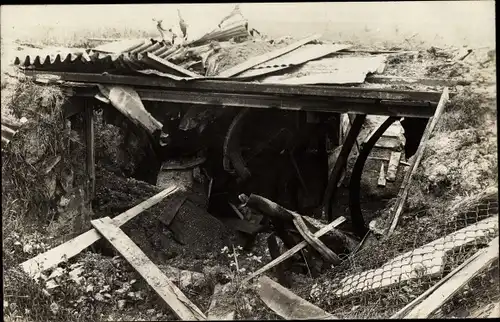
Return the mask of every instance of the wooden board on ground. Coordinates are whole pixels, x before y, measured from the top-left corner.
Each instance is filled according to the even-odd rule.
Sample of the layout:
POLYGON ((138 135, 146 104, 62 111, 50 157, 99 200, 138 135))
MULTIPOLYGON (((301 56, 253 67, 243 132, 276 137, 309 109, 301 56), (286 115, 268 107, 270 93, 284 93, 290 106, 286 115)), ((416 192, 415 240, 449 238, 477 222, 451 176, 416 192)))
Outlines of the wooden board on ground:
MULTIPOLYGON (((77 255, 92 244, 101 239, 101 235, 94 229, 93 229, 72 239, 71 240, 35 257, 28 260, 20 264, 21 268, 29 275, 34 278, 37 278, 42 272, 59 264, 77 255)), ((179 189, 174 185, 170 185, 160 192, 123 213, 113 218, 113 222, 115 226, 121 226, 141 213, 145 210, 155 205, 179 189)))
POLYGON ((404 318, 421 319, 427 318, 444 304, 449 299, 461 289, 473 278, 490 265, 496 260, 498 260, 499 252, 499 239, 498 237, 490 242, 489 247, 479 250, 477 256, 475 256, 448 275, 445 282, 441 283, 439 287, 435 289, 424 299, 411 310, 404 318))
MULTIPOLYGON (((242 281, 242 283, 246 283, 257 276, 277 265, 281 263, 287 259, 291 257, 296 253, 308 245, 307 241, 303 241, 298 244, 285 252, 279 257, 272 261, 253 273, 242 281)), ((336 219, 332 222, 312 235, 318 239, 320 237, 332 229, 338 226, 343 223, 346 219, 341 216, 336 219)))
POLYGON ((336 317, 311 303, 298 296, 278 283, 275 282, 266 276, 259 277, 259 284, 258 293, 263 302, 278 315, 287 320, 322 319, 337 319, 336 317))
POLYGON ((169 279, 141 250, 119 227, 115 226, 110 217, 100 218, 91 222, 101 235, 110 242, 113 246, 134 268, 167 304, 180 319, 185 320, 206 320, 205 316, 169 279))
POLYGON ((388 231, 388 235, 390 235, 394 232, 400 216, 403 211, 404 204, 409 191, 411 181, 416 172, 422 158, 427 142, 430 138, 430 136, 444 110, 445 106, 449 99, 449 93, 448 88, 445 88, 442 93, 440 100, 433 116, 429 121, 424 132, 420 143, 414 156, 414 160, 411 164, 401 186, 393 209, 395 209, 391 225, 388 231))
POLYGON ((391 154, 387 171, 387 175, 386 177, 387 181, 388 181, 392 182, 396 180, 397 173, 401 158, 402 153, 400 152, 394 152, 394 150, 391 154))

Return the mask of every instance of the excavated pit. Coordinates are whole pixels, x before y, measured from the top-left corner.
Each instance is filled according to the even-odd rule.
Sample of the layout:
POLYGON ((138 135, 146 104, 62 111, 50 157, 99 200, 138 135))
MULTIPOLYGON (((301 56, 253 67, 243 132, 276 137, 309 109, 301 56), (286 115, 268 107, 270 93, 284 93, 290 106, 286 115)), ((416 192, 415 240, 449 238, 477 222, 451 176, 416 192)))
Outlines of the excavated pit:
MULTIPOLYGON (((269 230, 256 239, 249 234, 234 231, 222 223, 238 218, 230 204, 240 205, 239 194, 257 194, 299 214, 320 218, 324 190, 328 179, 329 156, 327 147, 333 150, 339 142, 339 119, 337 115, 320 114, 312 115, 302 111, 250 110, 239 130, 238 143, 244 165, 251 175, 245 181, 224 169, 224 146, 227 134, 232 122, 242 109, 211 107, 200 110, 178 104, 164 105, 146 102, 146 107, 164 126, 164 131, 169 132, 169 143, 166 147, 150 144, 146 135, 133 128, 128 120, 111 107, 104 105, 97 106, 95 114, 96 142, 96 193, 92 205, 95 218, 118 215, 159 192, 165 184, 174 183, 187 187, 187 191, 165 199, 122 227, 125 231, 154 262, 200 272, 206 267, 229 267, 230 259, 219 251, 225 246, 240 245, 248 251, 268 257, 266 240, 269 230), (163 171, 160 164, 169 160, 182 160, 202 155, 206 161, 197 168, 163 171), (176 214, 170 225, 166 225, 164 220, 172 211, 176 214)), ((404 174, 401 168, 395 181, 383 189, 375 187, 381 161, 367 160, 362 178, 361 205, 366 224, 387 206, 388 200, 396 195, 404 174)), ((350 235, 352 229, 348 204, 349 194, 348 181, 357 153, 355 146, 348 161, 346 176, 337 191, 333 205, 334 217, 343 216, 348 220, 340 229, 350 235)), ((112 256, 114 252, 104 241, 93 247, 96 251, 112 256)), ((407 150, 417 150, 412 145, 418 145, 419 136, 407 137, 407 150)), ((423 127, 421 121, 407 122, 404 127, 413 131, 415 126, 423 127)), ((309 268, 300 265, 292 270, 307 275, 309 268)), ((373 150, 370 156, 387 155, 373 150)), ((362 134, 371 132, 372 128, 366 128, 362 134)), ((73 121, 73 125, 78 128, 78 121, 73 121)))

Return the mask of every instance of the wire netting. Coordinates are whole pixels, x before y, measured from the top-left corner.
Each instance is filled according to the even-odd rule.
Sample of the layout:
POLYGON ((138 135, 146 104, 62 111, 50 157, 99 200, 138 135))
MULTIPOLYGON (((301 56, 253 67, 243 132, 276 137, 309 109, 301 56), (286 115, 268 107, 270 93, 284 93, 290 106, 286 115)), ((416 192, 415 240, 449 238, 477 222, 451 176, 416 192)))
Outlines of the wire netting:
MULTIPOLYGON (((498 236, 498 201, 496 197, 488 196, 458 210, 438 214, 423 211, 403 220, 396 231, 388 238, 372 241, 356 254, 328 272, 313 286, 309 296, 312 301, 339 318, 389 318, 443 278, 482 248, 487 247, 489 242, 498 236)), ((498 263, 485 270, 472 280, 441 308, 436 314, 441 317, 469 316, 476 313, 486 305, 499 300, 499 286, 498 263)))

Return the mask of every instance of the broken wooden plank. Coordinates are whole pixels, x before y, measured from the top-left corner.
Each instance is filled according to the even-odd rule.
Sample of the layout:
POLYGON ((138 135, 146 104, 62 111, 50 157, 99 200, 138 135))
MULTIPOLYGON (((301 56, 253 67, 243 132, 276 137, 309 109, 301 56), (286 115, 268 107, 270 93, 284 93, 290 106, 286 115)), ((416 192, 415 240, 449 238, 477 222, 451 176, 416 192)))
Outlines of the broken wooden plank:
POLYGON ((225 77, 230 77, 234 76, 251 68, 259 64, 263 63, 280 56, 292 51, 312 41, 319 39, 321 35, 313 35, 305 38, 287 46, 283 48, 275 50, 271 52, 251 58, 240 64, 221 72, 218 76, 225 77))
MULTIPOLYGON (((247 282, 266 271, 279 264, 291 257, 296 253, 308 245, 307 241, 303 241, 298 244, 284 253, 278 258, 272 261, 253 273, 249 276, 243 280, 243 284, 247 282)), ((319 238, 332 229, 338 226, 346 220, 344 216, 340 216, 332 222, 315 233, 313 235, 314 237, 319 238)))
POLYGON ((239 209, 233 204, 229 202, 230 207, 231 207, 236 214, 241 220, 245 220, 244 216, 243 215, 239 209))
POLYGON ((356 292, 361 292, 378 289, 406 281, 426 276, 437 276, 441 275, 444 268, 445 260, 445 254, 457 248, 472 242, 480 238, 484 238, 493 235, 498 228, 498 217, 493 216, 459 230, 444 237, 438 239, 416 249, 400 255, 387 262, 378 269, 372 269, 353 275, 347 276, 340 281, 339 285, 343 285, 333 292, 338 296, 346 296, 356 292))
MULTIPOLYGON (((92 229, 78 236, 65 243, 53 248, 48 251, 26 261, 20 264, 21 268, 29 275, 34 278, 38 277, 40 273, 61 263, 78 254, 98 240, 101 239, 101 235, 94 229, 92 229)), ((113 218, 114 225, 121 226, 141 213, 145 210, 155 205, 179 189, 174 185, 170 185, 162 191, 123 213, 113 218)))
POLYGON ((114 225, 113 221, 108 217, 91 221, 91 223, 98 232, 111 243, 116 250, 124 257, 175 313, 176 316, 183 320, 206 320, 205 316, 168 278, 142 251, 120 228, 114 225))
POLYGON ((393 209, 395 209, 392 222, 387 235, 391 235, 395 229, 404 206, 410 187, 410 183, 417 170, 423 155, 427 142, 430 138, 430 136, 440 117, 444 110, 446 104, 449 98, 449 93, 448 88, 445 88, 442 93, 441 98, 436 109, 433 117, 428 122, 420 143, 414 156, 414 160, 408 169, 398 194, 396 202, 393 209))
POLYGON ((304 221, 300 215, 294 214, 293 222, 295 226, 303 238, 325 259, 329 262, 338 265, 341 261, 340 257, 331 250, 320 240, 316 237, 313 236, 307 227, 304 221))
POLYGON ((160 69, 160 71, 169 70, 174 70, 183 75, 195 78, 202 78, 203 76, 188 70, 177 65, 173 64, 162 58, 157 56, 150 52, 147 52, 145 58, 143 58, 147 61, 154 63, 155 66, 160 66, 164 67, 160 69))
POLYGON ((333 319, 337 319, 336 317, 313 304, 296 295, 288 289, 270 279, 270 278, 266 276, 259 277, 259 284, 258 293, 263 302, 272 310, 277 314, 286 320, 333 319))
POLYGON ((402 153, 400 152, 393 151, 391 154, 387 171, 387 175, 386 177, 387 181, 391 181, 392 182, 396 180, 397 173, 401 158, 402 153))
POLYGON ((224 302, 224 297, 230 284, 229 283, 225 285, 215 284, 214 291, 210 305, 207 315, 209 320, 234 320, 235 312, 229 304, 224 302))
POLYGON ((418 298, 407 307, 412 309, 408 314, 404 315, 404 311, 401 317, 407 319, 422 319, 427 318, 444 304, 449 299, 467 284, 467 283, 495 261, 498 260, 499 252, 499 238, 497 237, 490 242, 488 247, 480 250, 461 265, 451 272, 433 288, 424 296, 418 298))
POLYGON ((379 175, 377 183, 377 185, 381 187, 385 187, 386 185, 386 177, 385 172, 384 165, 382 162, 379 175))

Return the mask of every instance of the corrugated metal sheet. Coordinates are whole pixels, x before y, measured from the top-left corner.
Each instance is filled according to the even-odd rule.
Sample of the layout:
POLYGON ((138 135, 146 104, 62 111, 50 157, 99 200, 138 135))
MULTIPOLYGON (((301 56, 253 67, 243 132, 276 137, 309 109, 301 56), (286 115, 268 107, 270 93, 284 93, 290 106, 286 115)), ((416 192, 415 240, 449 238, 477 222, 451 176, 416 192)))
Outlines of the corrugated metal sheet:
POLYGON ((287 68, 305 63, 331 54, 338 51, 352 47, 351 45, 337 44, 326 44, 322 45, 314 44, 305 45, 293 51, 258 65, 251 69, 237 75, 238 78, 254 77, 271 73, 287 68))
POLYGON ((226 41, 232 38, 245 36, 249 35, 248 28, 248 21, 243 18, 230 24, 229 24, 221 29, 219 28, 212 31, 206 34, 200 38, 190 42, 185 45, 196 45, 209 42, 213 40, 216 41, 226 41))
POLYGON ((338 56, 340 57, 328 58, 308 62, 303 65, 284 75, 272 76, 267 77, 260 82, 265 83, 305 85, 320 84, 359 84, 364 82, 367 74, 375 72, 385 60, 386 56, 356 57, 352 57, 338 56))
MULTIPOLYGON (((52 69, 52 67, 57 68, 63 68, 63 65, 70 65, 87 64, 86 68, 90 65, 98 65, 104 63, 108 64, 119 60, 120 64, 122 57, 126 60, 138 60, 138 54, 152 53, 161 58, 163 58, 170 54, 172 50, 178 49, 175 47, 169 46, 150 38, 149 40, 144 40, 140 43, 136 43, 127 47, 121 47, 127 49, 125 53, 104 53, 100 51, 89 50, 77 52, 60 52, 47 54, 46 51, 15 58, 14 65, 21 67, 43 69, 47 68, 52 69)), ((124 66, 122 64, 117 66, 124 66)))
POLYGON ((22 61, 17 57, 14 64, 26 69, 32 69, 52 71, 77 72, 100 73, 107 72, 111 73, 126 74, 135 73, 139 70, 155 69, 161 72, 168 73, 178 76, 184 76, 197 77, 198 75, 186 70, 181 67, 171 64, 162 59, 168 52, 168 48, 159 43, 142 48, 137 48, 132 52, 121 54, 106 54, 98 52, 71 54, 64 56, 59 55, 42 57, 38 56, 26 56, 22 61), (159 52, 159 56, 153 55, 159 52))
POLYGON ((127 39, 123 40, 107 43, 96 47, 92 50, 105 53, 115 53, 117 54, 122 53, 129 52, 143 45, 152 43, 152 40, 136 39, 127 39))

